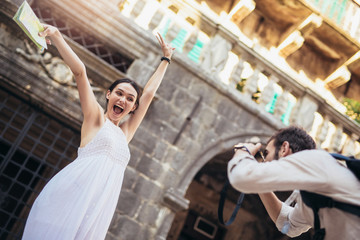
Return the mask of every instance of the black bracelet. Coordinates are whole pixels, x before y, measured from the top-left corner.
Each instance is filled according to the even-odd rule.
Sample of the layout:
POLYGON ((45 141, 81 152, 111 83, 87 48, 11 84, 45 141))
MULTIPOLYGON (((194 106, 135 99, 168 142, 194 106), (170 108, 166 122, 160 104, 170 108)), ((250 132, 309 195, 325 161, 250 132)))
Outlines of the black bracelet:
POLYGON ((161 61, 166 60, 170 65, 170 61, 172 61, 168 58, 164 56, 161 58, 161 61))
POLYGON ((252 155, 246 146, 242 145, 244 146, 235 146, 234 149, 235 150, 239 149, 244 150, 250 154, 251 155, 252 155))

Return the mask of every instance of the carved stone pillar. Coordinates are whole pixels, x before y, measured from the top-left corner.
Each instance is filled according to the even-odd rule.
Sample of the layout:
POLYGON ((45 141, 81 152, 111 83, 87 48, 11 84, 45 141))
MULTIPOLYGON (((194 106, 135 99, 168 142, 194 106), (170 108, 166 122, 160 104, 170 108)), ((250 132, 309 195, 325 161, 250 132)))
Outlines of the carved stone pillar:
POLYGON ((307 132, 311 131, 313 125, 315 114, 315 113, 318 109, 318 105, 313 99, 306 95, 301 98, 302 99, 297 99, 297 102, 293 110, 293 113, 291 114, 290 121, 292 124, 296 124, 302 126, 307 132))
POLYGON ((275 76, 271 75, 269 78, 269 81, 265 88, 263 90, 261 94, 260 101, 260 105, 264 108, 270 102, 273 97, 275 92, 275 88, 274 86, 278 81, 278 80, 275 76))
POLYGON ((332 137, 330 144, 330 149, 328 149, 332 152, 340 152, 341 148, 341 142, 343 134, 343 127, 342 125, 338 125, 336 128, 336 130, 332 137))
POLYGON ((146 4, 146 1, 144 0, 138 0, 135 4, 130 14, 131 17, 134 18, 134 19, 138 17, 143 10, 146 4))
POLYGON ((196 30, 195 30, 191 33, 189 37, 185 43, 183 48, 183 52, 184 54, 188 54, 193 48, 196 43, 198 36, 199 32, 197 28, 196 30))
POLYGON ((281 116, 286 112, 289 102, 288 104, 289 99, 289 95, 290 95, 289 91, 284 89, 283 93, 280 95, 276 102, 274 112, 274 116, 278 117, 276 118, 281 118, 281 116))
POLYGON ((258 87, 258 83, 260 71, 258 68, 255 68, 254 72, 253 73, 246 81, 244 88, 244 94, 250 97, 251 100, 252 95, 256 92, 258 87))
POLYGON ((158 9, 153 16, 150 21, 148 25, 148 26, 150 30, 154 30, 157 26, 158 27, 165 14, 162 9, 158 9))
POLYGON ((245 62, 243 58, 239 57, 239 61, 234 67, 230 76, 229 81, 232 86, 236 87, 236 86, 241 80, 241 76, 244 69, 244 62, 245 62))
POLYGON ((321 145, 325 140, 328 133, 329 127, 329 117, 327 116, 325 116, 324 120, 320 126, 319 127, 316 134, 315 140, 317 147, 317 148, 321 148, 321 145))
POLYGON ((178 33, 180 32, 181 28, 178 24, 174 23, 175 24, 172 24, 170 28, 169 29, 169 30, 166 35, 166 41, 170 43, 171 42, 175 39, 178 33))
POLYGON ((342 154, 346 156, 355 156, 356 154, 356 148, 355 143, 358 138, 359 140, 359 136, 353 133, 350 137, 349 135, 348 138, 346 141, 342 150, 342 154))
POLYGON ((228 58, 229 51, 231 50, 232 46, 232 45, 229 41, 219 34, 216 34, 211 40, 204 51, 204 55, 202 57, 203 60, 201 64, 204 69, 210 71, 208 72, 214 73, 217 75, 224 67, 228 58))

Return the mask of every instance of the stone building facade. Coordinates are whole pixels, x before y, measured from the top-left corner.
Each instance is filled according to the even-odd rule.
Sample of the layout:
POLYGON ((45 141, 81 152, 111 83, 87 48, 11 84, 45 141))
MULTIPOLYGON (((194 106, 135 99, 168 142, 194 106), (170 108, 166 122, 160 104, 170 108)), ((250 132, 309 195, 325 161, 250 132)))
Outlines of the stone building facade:
MULTIPOLYGON (((315 28, 311 24, 300 27, 299 21, 313 12, 305 7, 291 23, 269 27, 272 23, 270 13, 262 8, 267 1, 234 1, 230 7, 219 1, 205 1, 212 11, 201 8, 200 1, 158 1, 34 0, 29 2, 37 15, 44 22, 58 27, 74 50, 84 62, 95 93, 100 103, 104 105, 104 92, 114 79, 125 77, 134 79, 143 87, 160 62, 161 52, 152 31, 161 31, 166 40, 177 46, 177 50, 147 115, 130 144, 131 159, 125 173, 125 177, 117 208, 106 238, 110 240, 181 239, 289 239, 277 231, 256 195, 247 195, 235 223, 228 227, 222 226, 217 219, 217 206, 221 189, 226 177, 226 163, 231 158, 233 145, 239 142, 265 142, 274 131, 291 123, 300 125, 312 132, 319 145, 329 150, 359 155, 360 126, 340 112, 334 103, 323 98, 322 91, 316 91, 316 85, 301 81, 289 71, 285 71, 275 60, 271 61, 264 50, 274 46, 279 47, 292 32, 306 33, 304 48, 291 42, 280 49, 279 57, 288 60, 290 69, 302 67, 313 81, 317 76, 326 83, 343 82, 332 90, 336 99, 344 96, 342 89, 345 75, 331 75, 344 66, 352 77, 351 90, 359 87, 358 57, 359 45, 357 41, 341 41, 344 52, 326 47, 314 38, 307 38, 315 28), (304 56, 314 43, 318 48, 318 64, 325 64, 328 60, 324 55, 332 53, 332 67, 319 73, 312 69, 304 56), (236 31, 216 18, 224 8, 231 22, 237 24, 236 31), (251 30, 259 21, 264 23, 257 32, 251 30), (323 120, 319 125, 313 123, 318 114, 323 120), (267 85, 260 90, 259 81, 266 79, 267 85), (246 76, 245 70, 250 65, 253 71, 246 76), (279 86, 283 89, 279 94, 273 94, 279 86), (337 127, 330 133, 328 125, 337 127), (268 37, 275 32, 279 34, 275 38, 268 37), (146 19, 147 12, 155 13, 146 19), (145 29, 140 22, 148 22, 145 29), (267 28, 275 31, 265 33, 267 28), (232 69, 225 71, 230 63, 232 69), (295 98, 294 105, 289 104, 295 98)), ((55 48, 51 46, 43 54, 36 49, 12 19, 22 0, 0 0, 0 97, 1 190, 0 229, 1 239, 20 239, 27 215, 34 200, 46 182, 57 172, 76 158, 82 117, 77 93, 71 73, 61 60, 55 48)), ((237 192, 230 190, 224 213, 228 217, 236 203, 237 192)), ((312 232, 301 235, 298 239, 308 239, 312 232)), ((283 11, 284 16, 275 22, 285 21, 287 11, 283 11)), ((356 93, 348 90, 349 97, 355 98, 356 93)), ((284 200, 290 193, 278 193, 284 200)), ((279 6, 271 6, 274 11, 279 6)))

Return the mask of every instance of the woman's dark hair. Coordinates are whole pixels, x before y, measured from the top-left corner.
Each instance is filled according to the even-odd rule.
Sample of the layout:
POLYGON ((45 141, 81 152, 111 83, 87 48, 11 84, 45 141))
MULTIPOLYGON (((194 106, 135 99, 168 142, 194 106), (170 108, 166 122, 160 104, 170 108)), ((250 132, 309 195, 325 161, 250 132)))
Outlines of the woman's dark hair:
MULTIPOLYGON (((125 78, 122 79, 118 79, 113 82, 108 89, 111 93, 117 85, 121 83, 127 83, 131 84, 136 91, 137 93, 136 101, 135 102, 136 106, 135 110, 130 112, 130 114, 133 114, 138 107, 139 105, 139 100, 142 94, 142 91, 135 81, 125 78)), ((106 97, 106 104, 105 113, 107 110, 108 100, 106 97)), ((105 95, 106 96, 107 92, 105 95)))
POLYGON ((285 141, 289 142, 290 147, 293 153, 309 149, 314 149, 316 148, 316 144, 312 137, 303 129, 300 127, 295 126, 291 126, 286 128, 281 129, 271 137, 268 141, 268 143, 272 140, 274 140, 275 152, 275 156, 278 156, 278 153, 282 145, 285 141))

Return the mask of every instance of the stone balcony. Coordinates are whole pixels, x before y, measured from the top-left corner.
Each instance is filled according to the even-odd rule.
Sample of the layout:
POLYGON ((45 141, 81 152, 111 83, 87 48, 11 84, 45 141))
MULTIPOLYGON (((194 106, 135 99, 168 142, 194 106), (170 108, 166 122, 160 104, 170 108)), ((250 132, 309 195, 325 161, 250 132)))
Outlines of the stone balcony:
POLYGON ((327 18, 346 32, 353 38, 360 43, 360 3, 358 0, 356 1, 346 0, 342 1, 330 0, 332 1, 309 0, 303 1, 308 4, 315 9, 321 14, 323 18, 327 18))
MULTIPOLYGON (((285 61, 283 56, 290 45, 268 50, 256 41, 245 36, 234 24, 231 18, 225 15, 216 15, 205 6, 194 1, 152 1, 134 0, 118 4, 120 14, 128 18, 149 33, 158 31, 177 48, 177 57, 189 62, 193 71, 202 71, 212 78, 213 82, 226 89, 237 89, 236 94, 241 95, 248 105, 256 104, 260 111, 271 113, 274 121, 280 121, 284 124, 299 124, 309 131, 316 141, 318 146, 333 152, 341 152, 347 155, 360 155, 359 137, 360 133, 360 126, 344 114, 345 108, 325 86, 326 81, 314 81, 308 78, 303 71, 296 71, 285 61)), ((237 20, 247 15, 254 7, 252 1, 241 1, 242 4, 237 11, 237 20)), ((311 15, 303 25, 308 26, 308 22, 315 23, 320 20, 311 15)), ((327 82, 337 76, 340 68, 327 78, 327 82)), ((353 56, 354 62, 359 60, 359 52, 353 56)))

